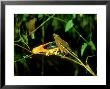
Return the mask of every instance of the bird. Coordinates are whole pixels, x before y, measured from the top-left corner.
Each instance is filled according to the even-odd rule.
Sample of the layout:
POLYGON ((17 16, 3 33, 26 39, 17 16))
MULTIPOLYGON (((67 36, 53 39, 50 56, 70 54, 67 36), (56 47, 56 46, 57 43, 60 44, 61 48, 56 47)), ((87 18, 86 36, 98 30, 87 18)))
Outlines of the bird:
POLYGON ((53 36, 55 40, 56 44, 59 48, 61 52, 61 53, 65 53, 66 56, 68 53, 77 57, 77 55, 73 52, 72 51, 68 43, 62 39, 61 38, 60 36, 54 33, 53 32, 53 36))

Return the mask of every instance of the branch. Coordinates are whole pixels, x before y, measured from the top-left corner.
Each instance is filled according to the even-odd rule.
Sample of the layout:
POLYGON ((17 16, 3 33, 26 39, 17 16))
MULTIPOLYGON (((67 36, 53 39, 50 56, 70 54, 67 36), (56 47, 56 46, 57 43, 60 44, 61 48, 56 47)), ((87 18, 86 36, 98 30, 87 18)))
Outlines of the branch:
POLYGON ((46 20, 39 26, 28 35, 30 35, 35 32, 35 31, 41 27, 54 16, 56 14, 54 14, 51 16, 46 20))

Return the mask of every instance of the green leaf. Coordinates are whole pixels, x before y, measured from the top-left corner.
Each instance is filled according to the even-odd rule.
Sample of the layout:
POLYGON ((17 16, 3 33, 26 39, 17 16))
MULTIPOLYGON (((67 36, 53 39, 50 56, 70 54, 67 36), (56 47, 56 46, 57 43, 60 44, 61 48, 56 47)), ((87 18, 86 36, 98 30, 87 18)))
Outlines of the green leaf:
POLYGON ((81 55, 82 57, 87 46, 87 43, 84 43, 81 48, 81 55))
POLYGON ((38 14, 38 18, 41 19, 42 19, 44 15, 42 14, 38 14))
POLYGON ((87 64, 85 65, 89 72, 93 75, 95 75, 95 74, 92 70, 90 66, 87 64))
POLYGON ((28 16, 30 16, 28 14, 24 14, 23 17, 23 21, 26 21, 28 16))
POLYGON ((28 43, 28 38, 26 34, 23 34, 21 40, 24 44, 24 41, 27 45, 28 43))
POLYGON ((73 26, 74 25, 72 21, 73 20, 69 20, 66 25, 65 28, 65 32, 69 31, 73 26))
POLYGON ((31 39, 35 39, 35 36, 33 32, 31 35, 31 39))
POLYGON ((95 45, 92 40, 91 42, 90 40, 89 44, 91 47, 91 49, 95 51, 96 49, 95 45))

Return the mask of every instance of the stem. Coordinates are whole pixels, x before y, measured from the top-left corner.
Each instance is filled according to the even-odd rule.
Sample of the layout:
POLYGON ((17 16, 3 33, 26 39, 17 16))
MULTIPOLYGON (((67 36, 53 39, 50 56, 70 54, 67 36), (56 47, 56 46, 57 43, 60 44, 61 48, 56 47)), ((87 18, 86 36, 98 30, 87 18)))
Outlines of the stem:
MULTIPOLYGON (((90 68, 89 68, 83 64, 83 62, 77 56, 73 55, 74 54, 68 51, 66 48, 67 51, 68 51, 69 54, 79 61, 79 62, 77 62, 72 60, 72 59, 69 58, 66 58, 67 59, 71 60, 72 61, 78 64, 83 66, 88 72, 91 73, 93 76, 96 76, 95 73, 92 71, 92 69, 90 70, 90 68)), ((75 31, 76 31, 76 33, 88 44, 90 43, 74 28, 75 31)), ((56 19, 65 22, 65 23, 68 23, 65 21, 55 17, 52 17, 56 19)), ((65 57, 64 58, 65 58, 65 57)))
MULTIPOLYGON (((75 61, 75 60, 65 56, 60 55, 56 55, 59 56, 68 60, 80 65, 84 67, 88 72, 94 76, 96 76, 94 72, 84 65, 81 61, 79 62, 75 61)), ((78 60, 80 60, 79 58, 78 60)))
MULTIPOLYGON (((66 21, 57 17, 51 17, 55 19, 63 22, 66 23, 66 21)), ((49 18, 49 15, 45 15, 48 16, 49 18)))
MULTIPOLYGON (((75 27, 74 28, 74 29, 79 36, 88 44, 90 43, 77 31, 75 27)), ((53 18, 66 23, 68 22, 61 19, 56 17, 51 17, 53 18)))
MULTIPOLYGON (((23 60, 25 58, 20 59, 13 62, 17 62, 23 60)), ((27 58, 31 57, 33 54, 32 54, 27 57, 27 58)))
POLYGON ((95 55, 91 56, 87 56, 86 61, 86 65, 88 62, 88 58, 95 56, 95 55))
POLYGON ((92 70, 91 68, 91 70, 86 66, 83 64, 83 67, 90 73, 94 76, 96 76, 96 75, 92 70))
POLYGON ((51 17, 55 19, 63 22, 66 23, 66 21, 61 19, 57 17, 51 17))
MULTIPOLYGON (((70 55, 74 57, 74 58, 78 60, 79 61, 75 61, 75 60, 65 56, 59 55, 56 56, 61 56, 59 57, 64 58, 75 63, 80 65, 84 67, 88 72, 94 76, 96 76, 94 72, 91 70, 85 65, 84 65, 80 59, 71 53, 69 52, 70 55)), ((17 44, 13 44, 20 47, 26 50, 31 53, 32 53, 32 52, 25 48, 17 44)), ((32 54, 27 57, 27 58, 32 56, 34 54, 32 54)), ((23 59, 19 59, 19 60, 13 62, 17 62, 23 59)), ((39 54, 43 54, 44 55, 43 53, 39 53, 39 54)), ((49 41, 49 43, 50 43, 50 42, 49 41)), ((43 67, 43 69, 44 69, 44 68, 43 67)))
POLYGON ((20 28, 19 30, 20 42, 22 40, 24 44, 29 48, 27 49, 30 49, 27 43, 26 44, 20 33, 20 28))
POLYGON ((96 76, 94 72, 93 73, 92 68, 90 71, 90 68, 89 68, 85 65, 83 63, 79 58, 73 55, 69 52, 69 54, 79 61, 80 64, 90 73, 94 76, 96 76))
POLYGON ((17 44, 13 44, 16 46, 20 47, 25 50, 31 53, 33 53, 31 51, 17 44))
POLYGON ((54 16, 56 14, 54 14, 51 16, 46 20, 39 26, 28 35, 30 35, 35 32, 35 31, 41 27, 54 16))
POLYGON ((75 27, 74 29, 79 36, 88 44, 89 42, 77 31, 75 27))
POLYGON ((22 40, 20 39, 16 41, 13 42, 20 42, 22 40))
MULTIPOLYGON (((82 63, 83 63, 74 52, 71 52, 62 45, 61 45, 63 48, 65 48, 66 51, 73 57, 76 59, 77 59, 78 62, 77 62, 77 64, 79 64, 85 68, 90 74, 92 74, 93 76, 97 76, 95 74, 90 67, 88 67, 82 63), (75 54, 73 55, 73 53, 75 54)), ((76 63, 76 61, 73 61, 74 62, 76 63)), ((70 59, 69 59, 70 60, 70 59)), ((72 61, 72 60, 71 60, 72 61)))
POLYGON ((82 64, 76 61, 75 60, 65 56, 59 55, 56 56, 60 56, 60 57, 68 60, 80 65, 83 66, 82 64))

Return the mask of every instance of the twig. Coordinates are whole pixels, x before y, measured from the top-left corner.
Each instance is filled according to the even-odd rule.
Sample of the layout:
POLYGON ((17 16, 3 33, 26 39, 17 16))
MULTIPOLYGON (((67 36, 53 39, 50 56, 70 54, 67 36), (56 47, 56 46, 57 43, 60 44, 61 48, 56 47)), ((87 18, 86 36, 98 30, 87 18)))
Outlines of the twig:
POLYGON ((29 48, 27 49, 30 49, 28 45, 27 46, 27 42, 26 44, 20 33, 20 29, 19 32, 20 40, 22 40, 24 44, 29 48))
MULTIPOLYGON (((59 57, 67 59, 73 62, 82 66, 90 73, 94 76, 96 76, 94 72, 91 70, 90 69, 90 68, 83 64, 81 60, 75 56, 73 55, 69 52, 71 56, 72 56, 79 61, 75 61, 75 60, 68 57, 57 54, 56 56, 61 56, 59 57)), ((32 52, 25 48, 17 44, 14 44, 26 50, 31 53, 32 53, 32 52)), ((19 60, 13 62, 17 62, 23 59, 19 59, 19 60)), ((39 53, 37 54, 41 54, 46 55, 44 53, 39 53)), ((28 58, 34 54, 32 54, 27 57, 28 58)), ((49 41, 49 43, 50 43, 50 42, 49 41)))
POLYGON ((79 36, 88 44, 90 43, 77 31, 75 27, 74 28, 74 29, 79 36))
MULTIPOLYGON (((88 44, 90 43, 77 31, 75 27, 74 28, 75 32, 88 44)), ((56 17, 51 17, 53 18, 66 23, 68 22, 61 19, 56 17)))
POLYGON ((29 52, 32 53, 31 51, 17 44, 13 44, 16 46, 20 47, 29 52))
MULTIPOLYGON (((55 19, 63 22, 66 23, 66 21, 57 17, 51 17, 55 19)), ((49 18, 49 15, 45 15, 48 16, 49 18)))
POLYGON ((13 42, 20 42, 22 40, 20 39, 16 41, 13 42))
POLYGON ((86 61, 86 65, 88 61, 88 58, 95 56, 96 55, 91 55, 93 56, 87 56, 86 61))
POLYGON ((34 32, 41 27, 48 21, 52 18, 55 14, 51 16, 46 20, 39 26, 28 35, 30 35, 34 32))
POLYGON ((63 22, 66 23, 66 21, 57 17, 53 17, 53 18, 63 22))
MULTIPOLYGON (((13 62, 17 62, 23 60, 25 58, 22 58, 20 59, 13 62)), ((31 57, 33 54, 32 54, 27 57, 27 58, 31 57)))
POLYGON ((77 61, 74 61, 76 60, 65 56, 59 55, 55 55, 60 57, 68 60, 80 65, 83 66, 82 64, 77 61))
MULTIPOLYGON (((89 66, 83 64, 83 62, 77 57, 79 56, 75 56, 77 54, 73 53, 76 54, 74 55, 67 49, 62 45, 61 46, 65 48, 65 49, 70 55, 76 59, 77 59, 78 63, 76 64, 80 64, 82 66, 90 73, 94 76, 97 76, 95 74, 89 66)), ((70 60, 70 59, 69 58, 69 60, 70 60)))

